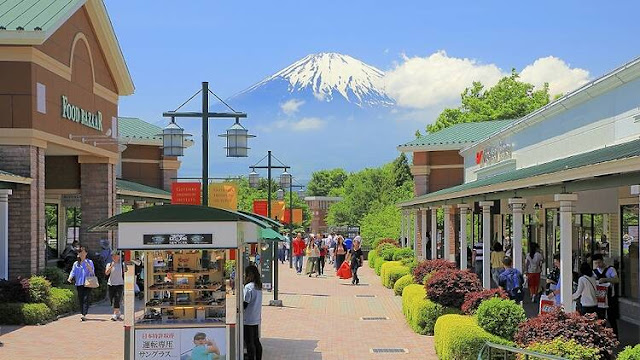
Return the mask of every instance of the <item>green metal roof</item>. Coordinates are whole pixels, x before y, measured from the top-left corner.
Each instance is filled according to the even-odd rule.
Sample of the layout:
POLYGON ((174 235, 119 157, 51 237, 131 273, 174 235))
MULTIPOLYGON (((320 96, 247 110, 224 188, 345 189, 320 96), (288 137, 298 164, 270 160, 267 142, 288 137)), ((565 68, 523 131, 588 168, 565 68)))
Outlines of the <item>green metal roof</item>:
POLYGON ((409 206, 418 203, 424 203, 446 195, 451 195, 450 199, 459 197, 456 193, 463 191, 501 183, 520 180, 542 175, 550 174, 558 172, 596 164, 611 161, 640 156, 640 139, 617 145, 610 146, 592 151, 552 161, 542 164, 515 170, 441 190, 418 197, 400 204, 402 206, 409 206))
POLYGON ((0 170, 0 175, 2 175, 14 177, 22 177, 20 176, 3 170, 0 170))
POLYGON ((257 214, 240 210, 238 212, 240 213, 260 219, 260 220, 270 224, 273 227, 279 228, 284 227, 284 224, 278 221, 274 220, 262 215, 257 214))
POLYGON ((0 31, 40 31, 47 32, 58 25, 62 21, 69 16, 69 13, 77 9, 87 0, 0 0, 0 31))
POLYGON ((166 196, 170 196, 171 193, 162 189, 157 188, 138 183, 122 179, 116 179, 116 186, 117 190, 121 190, 128 191, 143 193, 158 195, 166 196))
POLYGON ((260 238, 264 240, 283 241, 289 241, 289 239, 271 228, 262 228, 260 232, 260 238))
POLYGON ((111 217, 91 226, 89 231, 96 232, 102 232, 117 229, 118 223, 142 223, 193 222, 214 222, 237 221, 251 222, 262 228, 270 228, 270 225, 255 218, 233 211, 224 209, 194 205, 161 205, 138 209, 111 217))
POLYGON ((162 140, 161 136, 155 136, 162 133, 162 128, 144 121, 138 118, 130 117, 118 117, 118 127, 119 137, 124 138, 131 138, 155 140, 162 140))
POLYGON ((495 120, 489 121, 463 123, 459 123, 433 133, 429 133, 419 138, 399 146, 409 148, 413 147, 430 146, 455 145, 463 145, 479 141, 497 132, 501 129, 515 122, 517 120, 495 120))

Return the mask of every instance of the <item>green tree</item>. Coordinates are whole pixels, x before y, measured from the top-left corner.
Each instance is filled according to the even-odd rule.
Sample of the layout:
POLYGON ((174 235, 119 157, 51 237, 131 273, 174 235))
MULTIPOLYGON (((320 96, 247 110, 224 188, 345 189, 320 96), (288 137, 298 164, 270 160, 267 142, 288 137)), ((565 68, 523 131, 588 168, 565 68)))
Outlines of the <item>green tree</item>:
POLYGON ((435 132, 458 123, 487 121, 494 120, 519 118, 549 103, 550 97, 548 83, 544 85, 542 89, 534 91, 534 85, 520 81, 518 73, 513 69, 511 75, 503 78, 494 86, 487 91, 480 82, 475 82, 461 94, 461 105, 456 108, 445 109, 438 117, 435 123, 427 126, 427 131, 431 133, 435 132))
POLYGON ((349 176, 344 169, 338 168, 335 169, 327 170, 322 170, 314 172, 311 179, 307 185, 307 191, 310 196, 329 196, 332 189, 341 188, 349 176))
POLYGON ((379 239, 386 238, 397 239, 400 235, 401 211, 395 204, 389 204, 375 209, 364 216, 360 223, 361 231, 361 235, 363 239, 365 247, 369 247, 373 242, 379 239))
POLYGON ((405 182, 414 180, 411 173, 411 169, 408 163, 408 159, 404 153, 401 153, 393 162, 393 171, 394 181, 396 186, 402 186, 405 182))

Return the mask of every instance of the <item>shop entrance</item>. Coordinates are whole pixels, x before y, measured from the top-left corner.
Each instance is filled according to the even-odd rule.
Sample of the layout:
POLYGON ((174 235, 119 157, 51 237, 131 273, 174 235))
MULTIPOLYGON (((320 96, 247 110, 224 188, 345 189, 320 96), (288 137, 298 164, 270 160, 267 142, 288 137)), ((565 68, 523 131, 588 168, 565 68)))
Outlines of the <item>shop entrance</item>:
POLYGON ((638 300, 640 296, 638 287, 639 255, 639 238, 640 234, 639 227, 639 206, 635 204, 633 205, 625 205, 621 206, 621 243, 622 255, 619 274, 621 278, 621 296, 629 299, 638 300))

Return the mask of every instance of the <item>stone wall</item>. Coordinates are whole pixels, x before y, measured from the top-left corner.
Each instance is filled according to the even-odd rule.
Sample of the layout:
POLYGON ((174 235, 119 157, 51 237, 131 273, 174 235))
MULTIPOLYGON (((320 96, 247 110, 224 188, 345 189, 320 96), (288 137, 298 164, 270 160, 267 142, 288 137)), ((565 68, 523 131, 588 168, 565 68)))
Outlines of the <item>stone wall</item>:
POLYGON ((111 232, 107 233, 96 233, 88 232, 88 228, 98 222, 114 215, 115 207, 115 165, 106 163, 81 163, 81 194, 82 220, 80 232, 80 240, 82 245, 87 246, 91 252, 100 250, 99 240, 106 239, 113 243, 111 232))

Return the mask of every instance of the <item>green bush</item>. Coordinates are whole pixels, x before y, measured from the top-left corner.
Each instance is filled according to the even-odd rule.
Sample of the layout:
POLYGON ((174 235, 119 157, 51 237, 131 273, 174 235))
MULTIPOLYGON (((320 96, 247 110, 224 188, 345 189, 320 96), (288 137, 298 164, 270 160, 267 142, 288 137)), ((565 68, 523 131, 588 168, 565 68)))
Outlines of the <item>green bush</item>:
POLYGON ((374 268, 376 275, 380 276, 381 270, 382 265, 388 261, 384 260, 385 259, 381 257, 377 257, 374 263, 374 268))
POLYGON ((0 303, 0 324, 9 325, 19 325, 24 324, 24 318, 22 312, 22 307, 25 303, 0 303))
POLYGON ((478 324, 485 330, 492 334, 511 341, 518 329, 519 324, 523 322, 527 319, 523 308, 512 300, 493 298, 482 302, 476 312, 478 324))
MULTIPOLYGON (((569 360, 600 360, 600 350, 595 348, 591 348, 580 344, 574 340, 568 340, 561 338, 557 338, 551 341, 540 343, 531 344, 527 349, 538 353, 559 356, 569 360)), ((632 357, 627 360, 636 359, 640 359, 640 357, 632 357)), ((621 356, 618 356, 618 360, 620 360, 621 356)), ((640 351, 640 344, 638 348, 640 351)))
POLYGON ((51 320, 54 316, 53 312, 46 304, 42 303, 28 303, 22 305, 22 313, 25 325, 33 325, 45 323, 51 320))
POLYGON ((381 245, 380 245, 377 250, 380 257, 387 261, 392 261, 396 250, 398 247, 391 244, 385 243, 381 245))
POLYGON ((51 295, 49 303, 51 310, 56 314, 63 314, 71 312, 77 309, 77 298, 74 293, 74 292, 68 289, 54 287, 51 290, 51 295))
POLYGON ((475 317, 453 314, 439 316, 435 324, 434 331, 434 340, 436 352, 439 360, 476 360, 478 355, 486 341, 488 341, 499 344, 513 346, 512 342, 491 334, 480 327, 477 323, 475 317))
POLYGON ((410 248, 397 248, 394 250, 393 259, 394 261, 398 261, 404 259, 413 259, 414 257, 414 251, 410 248))
POLYGON ((401 296, 405 287, 412 284, 413 282, 413 276, 410 274, 408 274, 403 276, 395 282, 393 289, 396 296, 401 296))
POLYGON ((49 301, 51 293, 51 283, 46 279, 42 276, 32 276, 29 280, 29 302, 34 303, 46 303, 49 301))
POLYGON ((636 360, 640 359, 640 345, 633 346, 635 347, 628 346, 621 352, 618 355, 617 360, 636 360))
POLYGON ((424 335, 432 335, 434 332, 434 327, 437 319, 444 314, 449 313, 455 313, 456 310, 446 308, 427 299, 425 290, 423 286, 416 284, 411 284, 406 286, 402 292, 402 298, 403 312, 407 322, 412 329, 417 333, 424 335))
POLYGON ((385 281, 386 279, 386 285, 384 285, 388 288, 393 289, 394 286, 397 280, 404 276, 411 273, 408 267, 400 265, 400 266, 393 267, 387 270, 386 276, 385 281))
POLYGON ((377 252, 376 250, 371 250, 368 254, 367 260, 368 262, 369 267, 373 269, 374 267, 375 261, 378 257, 377 252))
POLYGON ((409 258, 401 259, 402 265, 405 266, 409 268, 411 273, 413 273, 413 272, 416 267, 418 263, 416 258, 414 256, 413 258, 409 258))
POLYGON ((68 274, 61 269, 57 267, 46 267, 37 274, 42 276, 48 280, 53 287, 58 287, 61 285, 65 284, 68 277, 68 274))
POLYGON ((386 261, 381 265, 380 276, 381 281, 383 285, 383 286, 388 287, 388 274, 387 276, 388 270, 392 268, 401 266, 401 262, 397 261, 386 261))

